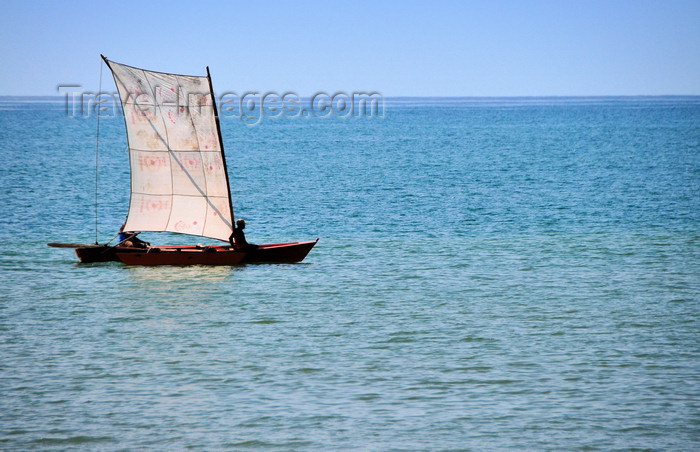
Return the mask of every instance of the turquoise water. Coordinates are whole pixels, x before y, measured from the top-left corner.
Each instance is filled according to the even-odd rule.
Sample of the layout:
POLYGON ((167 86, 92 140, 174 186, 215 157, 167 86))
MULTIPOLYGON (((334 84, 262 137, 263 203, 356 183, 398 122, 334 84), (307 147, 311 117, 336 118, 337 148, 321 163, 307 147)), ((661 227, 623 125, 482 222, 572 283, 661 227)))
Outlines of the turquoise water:
MULTIPOLYGON (((68 117, 61 101, 8 98, 0 99, 0 185, 4 203, 0 219, 0 450, 99 450, 257 450, 698 450, 700 439, 700 97, 653 98, 489 99, 390 99, 383 118, 266 118, 254 128, 230 117, 222 120, 236 215, 248 221, 248 241, 260 243, 321 239, 303 263, 294 265, 252 265, 229 268, 129 268, 116 263, 79 265, 72 251, 45 247, 46 242, 94 242, 95 118, 68 117)), ((128 200, 128 165, 122 118, 101 119, 98 240, 111 240, 124 217, 128 200)), ((143 234, 150 242, 192 244, 204 239, 143 234)))

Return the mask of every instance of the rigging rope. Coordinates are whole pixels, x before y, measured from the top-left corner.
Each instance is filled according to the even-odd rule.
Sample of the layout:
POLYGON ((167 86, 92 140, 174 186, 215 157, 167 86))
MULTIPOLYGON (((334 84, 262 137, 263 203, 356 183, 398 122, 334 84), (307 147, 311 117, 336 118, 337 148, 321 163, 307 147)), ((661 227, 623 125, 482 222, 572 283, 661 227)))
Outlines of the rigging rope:
POLYGON ((95 197, 94 204, 95 226, 95 244, 98 244, 98 174, 99 152, 99 138, 100 122, 99 105, 98 101, 101 94, 103 62, 100 57, 100 71, 99 88, 95 98, 95 110, 97 117, 96 135, 95 156, 95 197))

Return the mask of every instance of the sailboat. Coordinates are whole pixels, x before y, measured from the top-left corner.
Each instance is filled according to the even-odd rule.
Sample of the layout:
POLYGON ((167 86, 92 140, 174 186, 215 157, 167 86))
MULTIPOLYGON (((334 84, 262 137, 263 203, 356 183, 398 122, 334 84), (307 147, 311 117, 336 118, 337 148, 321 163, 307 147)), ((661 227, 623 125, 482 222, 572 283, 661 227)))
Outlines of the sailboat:
MULTIPOLYGON (((130 163, 131 189, 127 218, 123 231, 169 232, 214 239, 229 243, 234 227, 230 186, 217 109, 208 66, 206 76, 192 76, 150 71, 114 62, 102 56, 103 61, 112 72, 124 114, 130 163)), ((312 241, 260 245, 238 249, 231 245, 209 246, 145 246, 139 249, 121 242, 114 244, 93 244, 49 243, 52 247, 74 248, 81 263, 119 261, 127 265, 231 265, 261 262, 301 262, 316 243, 317 239, 312 241)))

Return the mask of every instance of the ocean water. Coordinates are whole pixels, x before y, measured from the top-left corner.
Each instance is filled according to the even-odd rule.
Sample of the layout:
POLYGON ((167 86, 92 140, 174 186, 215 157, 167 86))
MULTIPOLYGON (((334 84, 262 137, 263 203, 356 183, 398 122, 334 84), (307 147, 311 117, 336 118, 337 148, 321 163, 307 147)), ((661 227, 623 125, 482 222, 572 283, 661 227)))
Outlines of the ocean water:
MULTIPOLYGON (((257 243, 321 239, 303 263, 291 265, 136 268, 115 263, 80 265, 71 250, 48 248, 46 242, 91 242, 111 240, 126 215, 129 181, 123 120, 111 117, 101 118, 96 229, 95 220, 95 117, 68 116, 60 99, 0 98, 0 188, 3 200, 0 221, 0 450, 700 450, 700 97, 647 98, 388 99, 383 117, 265 118, 254 127, 233 118, 221 118, 236 216, 246 218, 248 240, 257 243)), ((150 242, 192 244, 204 239, 143 233, 150 242)))

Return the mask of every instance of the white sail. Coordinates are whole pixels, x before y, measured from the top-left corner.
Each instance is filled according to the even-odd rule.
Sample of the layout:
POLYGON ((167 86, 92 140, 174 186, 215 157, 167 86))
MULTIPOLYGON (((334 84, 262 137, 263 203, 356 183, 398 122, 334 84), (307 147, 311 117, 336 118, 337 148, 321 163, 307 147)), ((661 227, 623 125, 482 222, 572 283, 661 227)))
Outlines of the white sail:
POLYGON ((105 59, 113 74, 124 112, 130 159, 131 179, 131 197, 125 231, 165 231, 202 236, 227 241, 232 231, 232 213, 227 174, 215 111, 214 101, 209 76, 185 76, 148 71, 116 63, 105 59))

